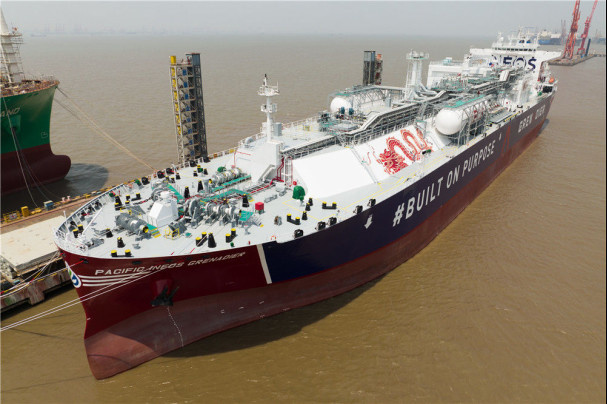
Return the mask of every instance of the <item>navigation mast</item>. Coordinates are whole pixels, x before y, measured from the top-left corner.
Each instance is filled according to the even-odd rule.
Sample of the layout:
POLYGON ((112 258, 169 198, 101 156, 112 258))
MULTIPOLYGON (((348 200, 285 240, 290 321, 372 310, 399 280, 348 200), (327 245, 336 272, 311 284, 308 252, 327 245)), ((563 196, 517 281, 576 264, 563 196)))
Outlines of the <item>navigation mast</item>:
POLYGON ((267 139, 271 140, 273 134, 280 136, 279 129, 280 124, 275 124, 273 114, 277 112, 277 104, 272 102, 272 97, 279 95, 280 93, 277 86, 272 86, 268 85, 268 79, 267 74, 264 75, 263 84, 258 91, 258 95, 266 97, 266 103, 261 105, 261 111, 266 114, 266 121, 263 126, 267 139))

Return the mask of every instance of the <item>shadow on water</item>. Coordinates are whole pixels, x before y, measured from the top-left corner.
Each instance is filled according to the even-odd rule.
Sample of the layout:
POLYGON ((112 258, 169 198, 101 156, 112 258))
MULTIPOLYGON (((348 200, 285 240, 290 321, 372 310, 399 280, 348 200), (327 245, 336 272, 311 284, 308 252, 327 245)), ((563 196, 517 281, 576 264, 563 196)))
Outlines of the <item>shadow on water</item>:
POLYGON ((384 277, 382 276, 353 290, 329 299, 262 319, 207 337, 181 348, 163 355, 164 358, 179 358, 210 355, 239 350, 261 345, 299 333, 303 328, 320 320, 342 308, 370 289, 384 277))
POLYGON ((104 186, 109 176, 108 169, 100 165, 90 164, 72 164, 71 168, 67 175, 63 180, 32 189, 30 195, 27 190, 16 192, 2 197, 2 204, 1 209, 2 213, 6 213, 18 210, 23 206, 29 206, 30 210, 36 207, 43 207, 44 202, 50 200, 56 202, 67 196, 76 196, 92 192, 101 188, 104 186))

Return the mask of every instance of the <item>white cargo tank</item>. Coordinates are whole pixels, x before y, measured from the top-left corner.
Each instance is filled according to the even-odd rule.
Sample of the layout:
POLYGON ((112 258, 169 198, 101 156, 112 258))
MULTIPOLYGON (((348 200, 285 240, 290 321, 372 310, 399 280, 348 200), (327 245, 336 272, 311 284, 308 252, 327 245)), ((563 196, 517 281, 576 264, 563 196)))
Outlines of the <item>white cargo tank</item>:
POLYGON ((456 134, 463 128, 464 122, 463 115, 463 111, 459 109, 443 108, 439 112, 435 118, 435 127, 441 134, 449 136, 456 134))
POLYGON ((335 113, 339 112, 343 107, 347 113, 348 110, 353 107, 351 100, 346 99, 342 97, 336 97, 331 101, 330 106, 330 111, 331 113, 335 113))
POLYGON ((474 100, 476 102, 467 102, 459 106, 458 105, 441 109, 434 119, 434 126, 440 134, 447 136, 452 136, 458 134, 464 127, 467 122, 472 123, 479 121, 485 114, 489 106, 489 99, 484 97, 483 98, 474 100))

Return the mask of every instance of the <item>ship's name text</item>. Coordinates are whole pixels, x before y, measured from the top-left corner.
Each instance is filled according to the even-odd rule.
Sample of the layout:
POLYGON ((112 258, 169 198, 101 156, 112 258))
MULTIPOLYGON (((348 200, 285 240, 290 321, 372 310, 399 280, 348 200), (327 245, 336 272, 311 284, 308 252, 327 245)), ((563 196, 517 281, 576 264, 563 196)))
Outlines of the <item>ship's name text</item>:
POLYGON ((8 110, 3 110, 1 111, 0 116, 3 118, 7 116, 18 114, 20 110, 20 107, 19 107, 8 110))
POLYGON ((154 265, 147 267, 143 266, 139 267, 133 267, 113 269, 100 269, 95 271, 95 275, 116 275, 157 271, 161 270, 199 265, 218 261, 222 261, 231 259, 238 258, 246 254, 245 252, 238 253, 215 257, 208 258, 186 262, 182 261, 182 262, 171 263, 159 265, 154 265))
POLYGON ((539 108, 538 108, 535 114, 531 114, 526 117, 520 121, 518 129, 518 133, 520 133, 526 128, 535 120, 536 120, 540 117, 543 116, 545 109, 545 105, 543 105, 539 108))

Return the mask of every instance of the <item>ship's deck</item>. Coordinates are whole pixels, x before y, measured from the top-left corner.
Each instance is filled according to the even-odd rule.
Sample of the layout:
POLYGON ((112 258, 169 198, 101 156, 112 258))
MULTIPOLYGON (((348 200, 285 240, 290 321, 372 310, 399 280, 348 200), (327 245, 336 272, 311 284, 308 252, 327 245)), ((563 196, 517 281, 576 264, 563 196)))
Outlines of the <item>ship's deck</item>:
MULTIPOLYGON (((151 200, 152 184, 143 186, 133 182, 121 185, 87 204, 73 214, 59 230, 61 235, 58 244, 64 249, 95 257, 109 257, 114 249, 121 257, 128 248, 133 257, 171 256, 194 254, 259 244, 270 241, 285 242, 293 239, 295 230, 300 228, 305 236, 316 231, 318 222, 325 222, 328 228, 331 217, 339 223, 355 215, 356 206, 360 205, 366 210, 370 200, 375 199, 378 203, 405 188, 482 138, 480 135, 465 146, 447 145, 402 170, 379 181, 322 199, 313 198, 313 204, 307 212, 307 220, 302 219, 309 196, 302 201, 293 199, 293 188, 277 181, 256 186, 249 180, 244 180, 215 191, 213 197, 219 201, 223 195, 242 211, 239 220, 226 222, 219 220, 203 220, 195 225, 189 225, 184 232, 173 237, 167 225, 157 229, 150 225, 149 236, 143 237, 116 226, 116 216, 121 213, 131 214, 144 220, 155 202, 151 200), (217 244, 216 248, 210 248, 208 242, 197 248, 195 239, 203 234, 212 234, 217 244), (128 194, 131 198, 130 208, 124 205, 118 212, 114 206, 115 199, 110 192, 121 197, 123 204, 128 194), (76 239, 68 227, 71 220, 77 225, 82 223, 83 231, 76 239), (243 207, 240 194, 248 193, 249 207, 243 207), (264 202, 264 213, 255 212, 255 202, 264 202), (236 237, 226 242, 226 235, 236 228, 236 237), (293 220, 300 218, 299 226, 286 220, 289 213, 293 220), (122 248, 117 248, 117 237, 121 237, 125 244, 122 248), (323 201, 329 206, 336 204, 337 209, 322 209, 323 201), (107 238, 105 234, 106 229, 111 229, 113 237, 107 238), (132 201, 136 193, 140 193, 141 201, 132 201)), ((179 168, 180 179, 170 183, 176 198, 181 199, 186 186, 195 194, 199 180, 208 180, 221 167, 229 167, 234 161, 234 154, 227 154, 201 166, 209 173, 203 176, 195 167, 179 168)))
MULTIPOLYGON (((437 133, 432 116, 419 124, 426 127, 422 141, 432 152, 419 154, 417 159, 394 171, 387 170, 377 157, 397 136, 406 137, 400 128, 360 144, 334 141, 293 157, 291 175, 299 169, 300 178, 290 177, 286 184, 277 178, 256 184, 250 172, 236 169, 239 153, 252 154, 268 145, 268 138, 258 135, 240 141, 239 147, 198 166, 173 167, 163 179, 154 174, 147 185, 132 181, 116 187, 85 205, 69 217, 57 231, 55 239, 60 248, 85 256, 104 258, 123 257, 130 250, 129 258, 173 256, 195 254, 261 244, 274 240, 279 243, 291 241, 299 229, 305 236, 318 231, 320 221, 327 227, 356 215, 356 208, 365 210, 372 199, 378 203, 403 190, 496 130, 516 114, 535 104, 542 95, 536 94, 517 108, 511 105, 488 116, 483 131, 458 145, 437 133), (159 187, 165 190, 162 202, 176 201, 180 211, 172 218, 171 226, 166 223, 154 227, 151 211, 160 203, 152 198, 154 189, 159 187), (138 220, 146 226, 145 234, 122 225, 116 221, 119 215, 130 220, 138 220), (304 200, 294 199, 295 184, 292 180, 299 180, 308 187, 304 200), (196 201, 205 213, 190 221, 187 204, 196 201), (224 183, 214 181, 223 170, 238 172, 224 183), (199 191, 201 184, 213 178, 210 188, 199 191), (215 247, 208 244, 211 233, 216 243, 215 247), (177 228, 173 225, 178 217, 183 226, 177 228), (116 196, 120 197, 122 205, 115 207, 116 196), (255 207, 258 202, 263 203, 263 212, 255 207), (306 204, 311 198, 313 203, 306 212, 306 204), (244 194, 248 200, 248 207, 243 204, 244 194), (111 237, 106 237, 107 228, 112 232, 111 237), (123 245, 119 245, 117 237, 122 239, 123 245), (291 214, 291 223, 286 216, 291 214)), ((335 123, 329 129, 318 116, 284 126, 281 135, 272 140, 281 142, 281 153, 325 140, 337 140, 341 134, 333 126, 354 122, 354 117, 335 123)), ((367 117, 382 112, 382 108, 374 106, 365 112, 367 117)), ((358 114, 359 126, 365 121, 364 115, 358 114)))
POLYGON ((52 78, 43 78, 45 79, 24 80, 18 83, 10 83, 2 81, 1 85, 1 89, 2 97, 5 97, 17 95, 30 93, 46 89, 59 84, 59 81, 52 78))

